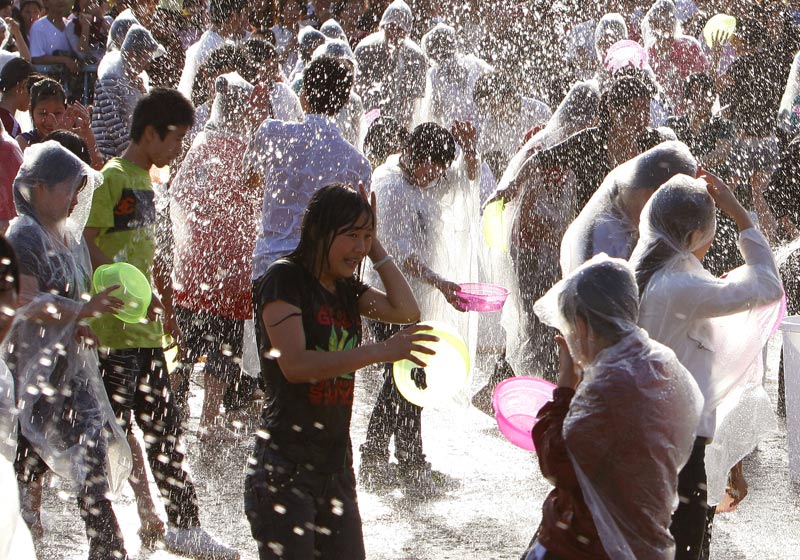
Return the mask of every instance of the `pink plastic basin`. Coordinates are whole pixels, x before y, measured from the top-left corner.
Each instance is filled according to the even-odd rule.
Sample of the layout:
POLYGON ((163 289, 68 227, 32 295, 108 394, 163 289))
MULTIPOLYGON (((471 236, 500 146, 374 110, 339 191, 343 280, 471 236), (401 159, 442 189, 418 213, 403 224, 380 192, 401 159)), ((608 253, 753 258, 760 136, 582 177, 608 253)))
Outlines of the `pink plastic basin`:
POLYGON ((529 451, 535 451, 531 431, 537 420, 536 416, 541 408, 548 402, 552 400, 552 394, 557 385, 543 379, 532 377, 513 377, 498 384, 493 394, 492 403, 499 430, 512 444, 529 451))
POLYGON ((483 283, 466 283, 461 285, 457 295, 467 302, 463 305, 466 311, 491 312, 501 310, 509 294, 509 290, 501 286, 483 283))

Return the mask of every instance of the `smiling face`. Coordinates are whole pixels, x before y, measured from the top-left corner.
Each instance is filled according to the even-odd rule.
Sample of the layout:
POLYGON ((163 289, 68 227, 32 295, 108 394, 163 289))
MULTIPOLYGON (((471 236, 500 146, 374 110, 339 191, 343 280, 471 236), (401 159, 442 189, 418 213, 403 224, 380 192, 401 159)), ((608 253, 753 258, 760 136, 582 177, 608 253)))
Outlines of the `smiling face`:
POLYGON ((42 137, 46 136, 60 128, 66 111, 66 107, 62 98, 58 97, 52 97, 44 99, 40 99, 33 111, 33 119, 34 125, 42 137))
POLYGON ((371 249, 373 236, 372 218, 364 212, 352 227, 335 235, 328 250, 327 261, 323 264, 321 277, 336 280, 353 277, 358 268, 371 249))

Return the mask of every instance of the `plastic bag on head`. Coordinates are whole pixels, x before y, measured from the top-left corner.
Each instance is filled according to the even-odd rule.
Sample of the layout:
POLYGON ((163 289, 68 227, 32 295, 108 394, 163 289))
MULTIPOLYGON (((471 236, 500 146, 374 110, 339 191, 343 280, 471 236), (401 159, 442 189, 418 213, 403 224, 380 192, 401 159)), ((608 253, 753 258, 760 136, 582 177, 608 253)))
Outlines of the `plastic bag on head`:
POLYGON ((379 26, 381 29, 387 25, 391 24, 395 24, 402 28, 406 33, 410 33, 413 21, 413 17, 411 9, 407 3, 403 0, 393 0, 385 10, 380 21, 379 26))
POLYGON ((94 189, 102 183, 102 177, 55 141, 48 141, 28 148, 14 186, 14 196, 19 216, 10 225, 7 236, 18 255, 23 273, 36 279, 37 292, 30 295, 32 301, 17 311, 5 348, 4 357, 14 377, 21 432, 51 469, 78 489, 91 477, 96 483, 92 488, 99 493, 120 491, 130 472, 131 460, 126 437, 117 422, 100 376, 96 349, 82 345, 76 339, 81 311, 91 289, 91 265, 88 249, 82 235, 90 207, 94 189), (40 189, 62 189, 65 201, 70 200, 80 185, 84 185, 72 214, 56 224, 45 223, 39 212, 36 191, 40 189), (96 482, 107 477, 107 485, 96 482))
POLYGON ((591 512, 604 548, 611 558, 673 558, 674 542, 669 532, 672 508, 677 501, 677 473, 688 459, 703 399, 690 374, 679 362, 673 352, 649 338, 646 332, 638 326, 638 292, 633 271, 626 261, 598 254, 561 280, 535 306, 537 315, 545 322, 559 329, 567 340, 573 357, 583 367, 583 380, 578 386, 563 425, 565 443, 585 500, 591 512), (585 353, 582 346, 598 339, 607 345, 592 357, 585 353), (578 340, 575 327, 579 318, 587 328, 584 340, 578 340))
POLYGON ((40 223, 39 213, 31 201, 35 188, 50 188, 65 184, 70 190, 70 196, 74 194, 75 190, 80 189, 76 205, 60 225, 60 234, 69 235, 73 241, 78 242, 82 239, 83 231, 89 216, 94 191, 103 183, 103 176, 55 141, 48 141, 30 146, 24 153, 22 165, 14 182, 13 194, 18 216, 26 216, 40 223))
POLYGON ((319 30, 326 38, 340 40, 347 42, 347 38, 346 34, 337 20, 330 18, 323 23, 320 27, 319 30))
POLYGON ((561 268, 563 274, 567 274, 593 255, 604 252, 614 257, 629 258, 638 237, 639 216, 648 196, 676 174, 697 175, 697 162, 685 144, 675 141, 666 141, 620 165, 609 173, 581 212, 568 228, 561 243, 561 268))
POLYGON ((129 29, 121 46, 121 50, 123 54, 136 53, 144 53, 148 55, 153 59, 166 54, 164 47, 157 42, 150 31, 136 22, 129 29))
POLYGON ((641 22, 642 39, 645 47, 649 49, 656 41, 659 36, 676 37, 681 34, 681 25, 678 16, 677 9, 673 0, 656 0, 648 10, 641 22))
POLYGON ((247 135, 251 124, 245 117, 245 113, 251 110, 250 99, 255 88, 236 72, 219 75, 215 83, 216 94, 214 98, 209 119, 205 127, 222 132, 230 132, 241 135, 247 135))
POLYGON ((630 259, 637 271, 637 277, 650 278, 658 269, 671 267, 670 260, 683 258, 713 241, 716 231, 716 216, 714 199, 708 193, 705 180, 683 175, 677 175, 665 183, 649 200, 642 211, 639 226, 639 239, 630 259))
POLYGON ((353 65, 353 69, 357 71, 358 65, 354 54, 350 46, 345 40, 337 39, 330 39, 313 50, 312 60, 324 56, 330 56, 342 60, 348 61, 353 65))
POLYGON ((138 20, 135 16, 130 8, 124 10, 115 18, 110 27, 107 42, 107 50, 112 51, 120 49, 127 34, 129 29, 135 24, 139 24, 138 20))
POLYGON ((594 44, 598 62, 603 63, 608 47, 622 40, 627 39, 629 35, 627 25, 622 15, 618 13, 609 13, 602 16, 594 30, 594 44))

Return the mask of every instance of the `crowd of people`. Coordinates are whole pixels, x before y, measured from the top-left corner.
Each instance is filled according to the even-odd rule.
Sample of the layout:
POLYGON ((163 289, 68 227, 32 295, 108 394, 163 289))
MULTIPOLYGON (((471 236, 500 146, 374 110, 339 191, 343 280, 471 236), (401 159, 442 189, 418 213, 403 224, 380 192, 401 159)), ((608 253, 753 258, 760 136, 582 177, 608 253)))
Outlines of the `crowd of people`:
POLYGON ((409 500, 431 500, 447 492, 451 479, 427 462, 422 440, 422 410, 397 391, 392 364, 409 359, 415 387, 427 389, 426 357, 437 338, 422 321, 444 321, 458 331, 472 355, 487 354, 493 367, 479 392, 454 398, 492 416, 493 389, 509 376, 534 374, 557 384, 531 432, 541 473, 554 486, 523 560, 709 559, 714 515, 737 505, 748 493, 741 462, 775 426, 775 408, 763 387, 765 347, 784 310, 797 313, 800 196, 800 10, 784 2, 732 0, 576 1, 180 0, 0 0, 0 426, 0 479, 20 490, 3 506, 0 557, 35 558, 34 542, 45 537, 40 513, 44 476, 56 476, 78 505, 93 560, 128 558, 113 502, 128 483, 136 499, 142 544, 194 558, 239 559, 238 553, 201 527, 197 492, 184 462, 191 378, 204 376, 197 444, 219 449, 252 438, 244 487, 245 513, 261 559, 366 558, 356 489, 379 493, 399 488, 409 500), (144 274, 152 289, 151 303, 140 322, 122 322, 119 285, 95 290, 92 274, 111 263, 128 263, 144 274), (350 431, 356 371, 383 374, 355 474, 350 431), (467 313, 460 283, 498 283, 511 291, 500 321, 467 313), (150 495, 147 463, 166 510, 165 526, 150 495), (502 223, 481 222, 483 210, 500 204, 502 223), (718 13, 734 17, 736 26, 715 27, 718 13))

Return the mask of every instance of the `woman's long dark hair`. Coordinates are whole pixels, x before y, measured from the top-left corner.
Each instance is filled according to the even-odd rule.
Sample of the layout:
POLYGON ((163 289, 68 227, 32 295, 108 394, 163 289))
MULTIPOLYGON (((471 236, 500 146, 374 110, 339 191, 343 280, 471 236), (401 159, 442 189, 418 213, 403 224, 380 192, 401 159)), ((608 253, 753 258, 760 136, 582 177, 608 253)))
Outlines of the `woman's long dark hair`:
POLYGON ((349 185, 335 183, 324 187, 315 193, 310 200, 303 217, 300 240, 296 249, 285 257, 302 266, 317 279, 327 261, 330 248, 336 235, 349 231, 358 227, 373 227, 372 210, 368 202, 364 200, 358 192, 349 185), (363 224, 365 215, 367 220, 363 224))

